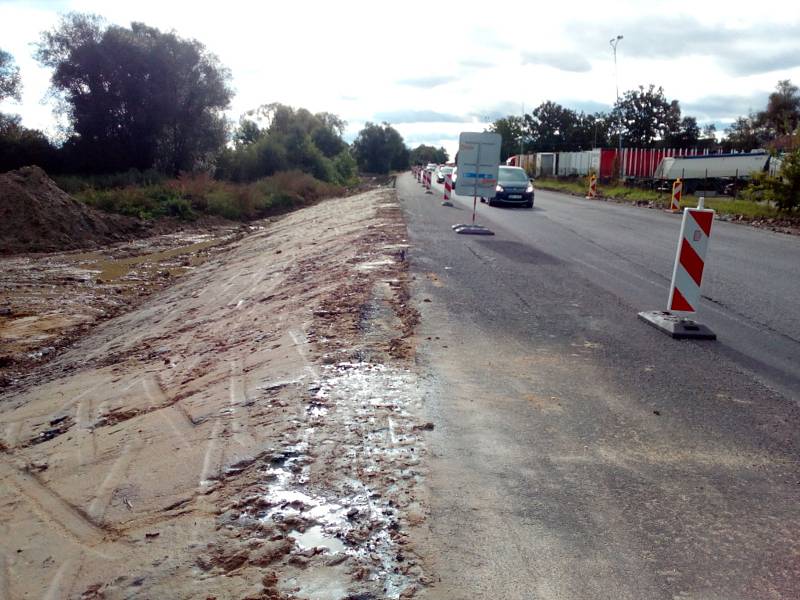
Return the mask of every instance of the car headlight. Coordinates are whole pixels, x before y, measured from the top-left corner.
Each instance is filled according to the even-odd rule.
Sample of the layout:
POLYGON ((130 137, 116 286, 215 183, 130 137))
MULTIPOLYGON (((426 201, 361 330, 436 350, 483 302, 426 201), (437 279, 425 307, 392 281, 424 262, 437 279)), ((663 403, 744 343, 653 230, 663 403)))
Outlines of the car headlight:
POLYGON ((527 188, 526 189, 526 193, 532 193, 534 189, 532 184, 529 184, 527 188))
POLYGON ((503 192, 504 190, 504 188, 499 184, 497 184, 496 187, 496 192, 503 192))

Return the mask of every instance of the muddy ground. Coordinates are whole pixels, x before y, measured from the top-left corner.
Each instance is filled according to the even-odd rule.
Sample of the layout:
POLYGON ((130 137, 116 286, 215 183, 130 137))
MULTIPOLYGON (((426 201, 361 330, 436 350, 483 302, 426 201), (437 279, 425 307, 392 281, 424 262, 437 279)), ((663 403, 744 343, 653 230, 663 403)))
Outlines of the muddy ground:
POLYGON ((136 306, 153 293, 170 285, 180 277, 192 272, 210 258, 225 250, 228 243, 245 235, 251 227, 235 224, 208 223, 200 225, 188 225, 170 232, 87 251, 18 254, 10 256, 0 256, 0 389, 16 384, 43 364, 50 361, 64 348, 89 331, 99 322, 107 320, 136 306))
MULTIPOLYGON (((307 208, 238 238, 230 232, 204 246, 170 256, 171 250, 213 240, 184 240, 168 248, 149 269, 173 284, 156 291, 137 308, 104 321, 61 350, 29 376, 15 376, 0 393, 0 598, 410 598, 429 581, 409 542, 409 533, 426 519, 426 503, 422 494, 424 432, 433 426, 416 418, 423 397, 413 367, 416 312, 409 303, 405 229, 393 190, 381 189, 307 208), (196 265, 193 253, 206 254, 196 265)), ((140 286, 140 265, 120 276, 102 269, 105 257, 100 255, 53 255, 44 271, 61 273, 69 287, 140 286)), ((74 297, 58 318, 112 310, 115 293, 74 297)), ((16 334, 14 356, 40 352, 16 334)), ((31 281, 30 299, 38 298, 47 285, 31 281)), ((23 305, 11 303, 9 318, 17 318, 23 305)))

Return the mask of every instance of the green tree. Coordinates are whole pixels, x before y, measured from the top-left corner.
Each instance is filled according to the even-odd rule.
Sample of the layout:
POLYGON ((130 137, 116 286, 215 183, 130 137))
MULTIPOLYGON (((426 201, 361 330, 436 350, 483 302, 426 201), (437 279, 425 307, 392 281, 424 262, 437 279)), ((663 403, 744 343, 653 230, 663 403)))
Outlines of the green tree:
POLYGON ((680 108, 677 101, 669 102, 664 95, 663 88, 651 85, 646 90, 643 85, 636 90, 627 90, 614 106, 613 118, 616 123, 620 123, 622 128, 623 144, 631 147, 650 148, 655 146, 658 141, 663 140, 673 133, 677 131, 680 125, 680 108))
POLYGON ((750 115, 738 117, 726 130, 725 145, 729 147, 733 150, 742 151, 748 151, 763 147, 766 137, 763 128, 759 125, 757 116, 751 113, 750 115))
POLYGON ((670 148, 692 148, 697 146, 700 139, 700 129, 695 117, 687 116, 682 118, 674 129, 667 131, 664 139, 663 146, 670 148))
POLYGON ((780 172, 773 178, 765 174, 759 174, 755 176, 747 191, 751 195, 760 196, 769 201, 774 202, 777 208, 785 212, 796 211, 800 206, 800 148, 782 155, 780 172))
POLYGON ((771 139, 778 136, 789 135, 795 132, 800 124, 800 89, 789 80, 780 80, 774 92, 769 95, 766 109, 757 115, 757 122, 766 129, 771 139))
POLYGON ((0 101, 10 98, 15 99, 19 101, 22 87, 19 68, 16 66, 12 55, 0 48, 0 101))
POLYGON ((309 173, 322 180, 347 185, 352 184, 354 175, 347 146, 341 136, 347 123, 334 114, 326 112, 314 114, 303 108, 295 108, 279 103, 269 103, 248 111, 239 119, 239 124, 233 132, 234 149, 225 152, 218 166, 217 172, 218 176, 239 181, 250 181, 273 174, 281 170, 297 169, 309 173))
POLYGON ((502 139, 501 146, 501 161, 505 161, 509 157, 518 154, 520 149, 520 143, 526 135, 526 131, 525 124, 521 116, 508 116, 495 120, 489 127, 489 131, 499 133, 502 139))
POLYGON ((141 23, 132 23, 130 27, 108 26, 97 16, 70 12, 55 29, 43 33, 37 46, 36 56, 41 64, 53 69, 51 81, 54 92, 64 100, 62 104, 71 123, 72 138, 68 147, 79 160, 76 166, 95 171, 116 171, 131 168, 146 169, 155 166, 170 173, 193 169, 208 163, 223 147, 226 137, 226 124, 221 112, 229 106, 232 92, 228 84, 231 75, 199 41, 180 38, 173 32, 165 33, 141 23))
POLYGON ((449 162, 449 155, 444 147, 437 148, 423 144, 421 144, 415 148, 410 152, 409 163, 417 165, 426 165, 430 163, 443 164, 449 162))
POLYGON ((698 147, 710 150, 715 150, 719 148, 719 144, 717 140, 717 133, 716 124, 711 123, 704 126, 697 144, 698 147))
POLYGON ((59 159, 58 150, 41 131, 27 128, 22 126, 18 115, 7 115, 0 112, 0 172, 3 172, 29 165, 37 165, 48 171, 58 170, 59 166, 59 159))
POLYGON ((352 145, 353 154, 362 172, 386 174, 391 170, 401 170, 407 168, 410 154, 404 143, 401 135, 388 123, 378 124, 367 122, 364 127, 358 134, 352 145))

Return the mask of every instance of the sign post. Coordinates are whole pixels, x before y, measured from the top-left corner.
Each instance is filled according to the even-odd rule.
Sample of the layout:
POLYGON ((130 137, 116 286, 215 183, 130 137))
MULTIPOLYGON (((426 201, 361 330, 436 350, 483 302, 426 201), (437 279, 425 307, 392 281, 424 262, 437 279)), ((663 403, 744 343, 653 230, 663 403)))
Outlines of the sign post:
POLYGON ((473 211, 471 224, 458 224, 453 226, 453 230, 458 234, 495 235, 492 231, 485 227, 476 224, 477 200, 478 196, 489 199, 495 196, 498 177, 502 138, 500 134, 488 132, 461 132, 459 139, 459 148, 457 156, 457 166, 459 175, 456 182, 455 193, 459 195, 473 195, 473 211))

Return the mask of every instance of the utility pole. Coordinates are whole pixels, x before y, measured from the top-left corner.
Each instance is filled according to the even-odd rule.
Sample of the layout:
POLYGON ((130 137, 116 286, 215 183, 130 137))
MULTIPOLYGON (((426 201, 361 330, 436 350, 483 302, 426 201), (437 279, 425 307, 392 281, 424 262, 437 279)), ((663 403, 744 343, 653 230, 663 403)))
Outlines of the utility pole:
MULTIPOLYGON (((617 105, 619 102, 619 90, 618 79, 617 56, 617 46, 619 41, 623 39, 623 35, 618 35, 609 41, 613 51, 615 76, 616 96, 617 105)), ((619 124, 618 149, 618 157, 620 173, 620 177, 623 177, 622 168, 622 116, 620 112, 619 124)))

